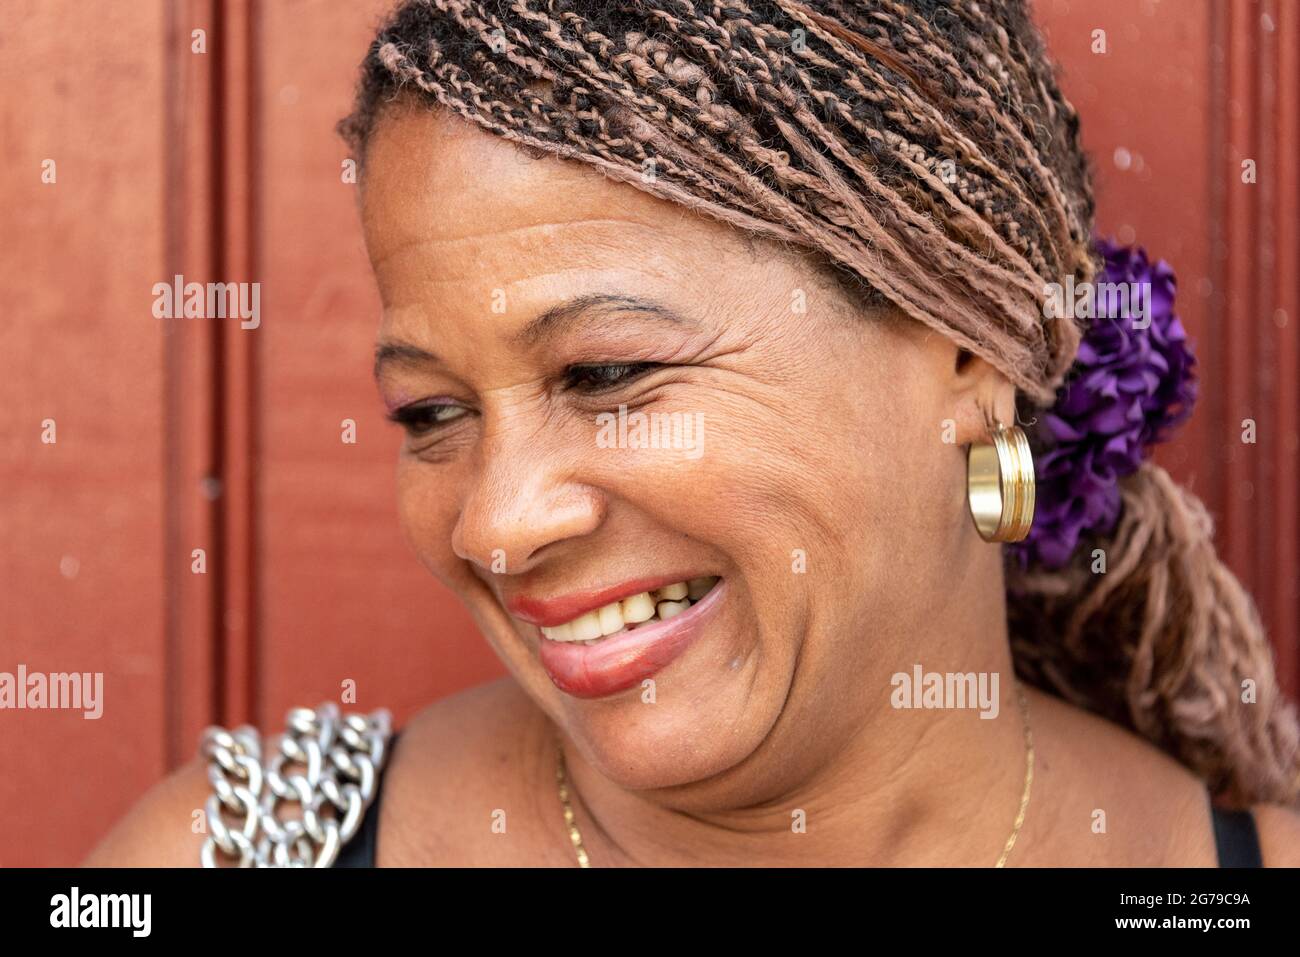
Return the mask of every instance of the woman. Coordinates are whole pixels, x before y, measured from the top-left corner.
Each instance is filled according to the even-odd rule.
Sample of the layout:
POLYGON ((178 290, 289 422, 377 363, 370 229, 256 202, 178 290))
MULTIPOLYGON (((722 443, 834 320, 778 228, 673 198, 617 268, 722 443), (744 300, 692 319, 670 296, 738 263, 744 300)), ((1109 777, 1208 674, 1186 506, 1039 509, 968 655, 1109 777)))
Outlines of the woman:
MULTIPOLYGON (((421 561, 464 600, 511 676, 430 706, 389 742, 381 725, 352 740, 384 777, 364 784, 340 862, 386 865, 1131 865, 1300 864, 1296 718, 1277 690, 1268 646, 1248 597, 1213 554, 1205 510, 1143 456, 1191 407, 1190 357, 1171 307, 1172 277, 1137 253, 1091 243, 1092 199, 1074 111, 1061 95, 1023 4, 828 0, 486 3, 406 2, 374 40, 347 135, 363 159, 362 224, 384 305, 375 369, 381 397, 406 434, 398 478, 402 524, 421 561), (1105 278, 1140 292, 1122 308, 1054 294, 1105 278)), ((204 840, 188 824, 211 790, 199 761, 160 786, 92 855, 92 864, 196 864, 204 840)), ((234 778, 255 763, 219 734, 204 750, 234 778)))

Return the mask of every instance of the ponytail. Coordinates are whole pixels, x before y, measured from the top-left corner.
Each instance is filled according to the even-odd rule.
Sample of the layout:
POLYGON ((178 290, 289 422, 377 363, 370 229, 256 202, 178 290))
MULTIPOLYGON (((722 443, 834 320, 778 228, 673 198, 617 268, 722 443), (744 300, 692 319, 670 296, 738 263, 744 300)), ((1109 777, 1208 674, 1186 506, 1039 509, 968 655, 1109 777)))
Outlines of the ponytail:
POLYGON ((1131 729, 1169 753, 1202 777, 1225 801, 1239 806, 1257 802, 1295 803, 1300 792, 1300 739, 1294 707, 1283 698, 1275 676, 1271 651, 1251 598, 1213 550, 1211 519, 1201 502, 1154 463, 1147 462, 1121 483, 1122 517, 1111 536, 1084 541, 1071 565, 1058 570, 1026 569, 1014 561, 1008 569, 1009 620, 1015 664, 1028 680, 1131 729))

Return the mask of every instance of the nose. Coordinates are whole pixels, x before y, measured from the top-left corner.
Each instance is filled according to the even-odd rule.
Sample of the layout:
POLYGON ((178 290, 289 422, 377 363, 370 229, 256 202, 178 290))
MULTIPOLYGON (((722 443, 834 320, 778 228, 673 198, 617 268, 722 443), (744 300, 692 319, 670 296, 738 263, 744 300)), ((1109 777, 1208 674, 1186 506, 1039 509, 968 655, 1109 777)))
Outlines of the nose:
POLYGON ((579 459, 574 450, 539 441, 535 431, 499 431, 480 440, 476 456, 477 465, 452 534, 452 547, 457 556, 495 574, 520 574, 536 567, 550 546, 593 533, 605 518, 605 497, 596 489, 574 479, 574 465, 579 459))

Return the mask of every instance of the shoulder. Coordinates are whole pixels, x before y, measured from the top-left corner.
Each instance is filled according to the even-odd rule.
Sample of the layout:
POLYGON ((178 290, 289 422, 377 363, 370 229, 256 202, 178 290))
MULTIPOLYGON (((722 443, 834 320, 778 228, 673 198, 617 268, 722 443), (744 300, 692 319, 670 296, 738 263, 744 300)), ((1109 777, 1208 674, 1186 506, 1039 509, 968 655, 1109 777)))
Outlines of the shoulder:
POLYGON ((526 857, 533 846, 554 846, 548 813, 553 810, 538 799, 553 768, 549 721, 512 678, 507 677, 459 693, 429 705, 405 724, 386 770, 381 814, 378 863, 384 866, 471 865, 515 862, 526 857), (504 832, 510 840, 496 840, 504 832))
POLYGON ((1300 811, 1279 805, 1263 804, 1252 808, 1260 843, 1263 864, 1267 867, 1300 867, 1300 811))
POLYGON ((544 729, 547 720, 512 678, 507 677, 470 688, 427 705, 401 728, 399 747, 395 748, 390 759, 391 783, 420 771, 438 769, 445 775, 453 774, 460 779, 491 779, 497 769, 518 757, 527 737, 534 736, 544 729))
POLYGON ((103 838, 82 863, 83 867, 197 867, 200 863, 200 852, 206 835, 198 823, 210 790, 205 762, 198 756, 151 788, 103 838))
MULTIPOLYGON (((1054 748, 1062 778, 1074 779, 1080 798, 1094 798, 1097 809, 1106 811, 1111 834, 1117 834, 1127 827, 1142 832, 1125 838, 1124 844, 1141 849, 1141 856, 1170 863, 1213 866, 1218 862, 1212 816, 1205 782, 1171 756, 1126 728, 1041 693, 1033 698, 1035 707, 1052 739, 1070 744, 1054 748)), ((1251 807, 1265 867, 1300 867, 1300 809, 1273 804, 1262 804, 1251 807)))
POLYGON ((401 730, 402 739, 419 740, 422 750, 434 749, 440 758, 456 759, 476 750, 479 745, 508 738, 522 725, 540 718, 539 709, 512 678, 504 677, 487 683, 472 687, 429 704, 411 718, 401 730))
MULTIPOLYGON (((524 789, 520 787, 521 773, 545 759, 533 750, 546 733, 545 718, 513 680, 507 678, 464 691, 429 705, 406 723, 385 771, 381 826, 382 844, 424 852, 431 836, 437 844, 473 830, 464 828, 466 814, 478 814, 484 806, 524 808, 524 789), (413 839, 403 841, 405 830, 413 839)), ((199 825, 211 790, 205 760, 197 756, 155 785, 110 829, 82 862, 83 867, 198 867, 206 834, 199 825)), ((515 815, 522 822, 527 814, 515 815)))
POLYGON ((1052 863, 1090 866, 1213 866, 1217 863, 1209 794, 1203 781, 1180 762, 1131 730, 1046 693, 1031 691, 1030 715, 1039 759, 1035 780, 1038 814, 1049 821, 1052 863))

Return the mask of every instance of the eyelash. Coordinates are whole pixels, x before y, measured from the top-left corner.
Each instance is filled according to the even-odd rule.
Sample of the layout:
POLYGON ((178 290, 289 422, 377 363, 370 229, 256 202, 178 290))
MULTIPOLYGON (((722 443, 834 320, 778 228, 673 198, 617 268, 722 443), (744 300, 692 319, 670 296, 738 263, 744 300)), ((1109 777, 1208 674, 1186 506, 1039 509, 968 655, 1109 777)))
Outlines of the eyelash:
POLYGON ((571 388, 578 389, 589 394, 598 394, 629 383, 660 364, 652 362, 598 364, 569 366, 565 371, 565 383, 571 388), (609 375, 612 369, 617 375, 609 375))
MULTIPOLYGON (((633 381, 660 364, 651 362, 571 365, 565 369, 564 380, 567 387, 592 395, 609 391, 633 381)), ((423 403, 417 402, 397 409, 388 414, 389 420, 401 426, 412 436, 423 436, 461 418, 461 413, 439 420, 438 416, 448 412, 465 413, 471 411, 462 406, 445 403, 423 403)))
POLYGON ((412 436, 422 436, 461 417, 457 415, 447 419, 438 419, 439 415, 445 412, 469 412, 465 407, 446 403, 413 404, 393 410, 388 416, 389 420, 401 426, 412 436))

